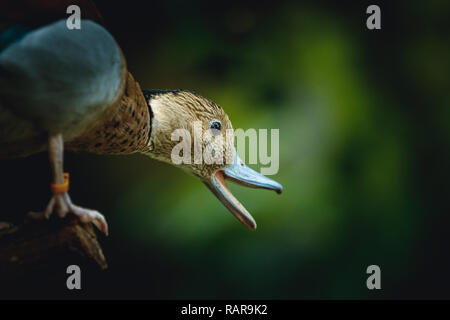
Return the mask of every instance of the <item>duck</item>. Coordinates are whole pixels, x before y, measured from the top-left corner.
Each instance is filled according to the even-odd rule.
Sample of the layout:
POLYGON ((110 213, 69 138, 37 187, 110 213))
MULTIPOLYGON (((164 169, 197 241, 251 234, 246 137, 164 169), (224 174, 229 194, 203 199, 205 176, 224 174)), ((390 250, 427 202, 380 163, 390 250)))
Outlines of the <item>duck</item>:
MULTIPOLYGON (((234 146, 234 139, 224 136, 233 128, 230 119, 222 107, 208 99, 188 90, 143 90, 128 70, 125 57, 117 42, 101 23, 101 16, 90 1, 80 1, 82 12, 88 12, 80 22, 81 29, 72 30, 67 27, 66 19, 53 19, 59 15, 50 14, 53 20, 30 28, 20 23, 9 23, 0 34, 0 158, 6 159, 24 157, 47 151, 52 178, 50 189, 52 194, 47 206, 40 212, 29 212, 30 216, 37 219, 47 218, 55 214, 62 218, 72 213, 83 223, 92 223, 104 233, 108 235, 108 225, 104 216, 99 211, 75 205, 69 195, 69 174, 64 171, 64 152, 84 152, 105 155, 126 155, 141 153, 153 159, 175 165, 200 180, 236 218, 251 230, 256 229, 256 222, 252 216, 227 187, 226 180, 250 187, 272 190, 281 193, 282 185, 245 165, 238 155, 234 146), (173 163, 173 151, 179 142, 173 139, 173 133, 179 128, 193 135, 195 128, 194 124, 199 125, 207 137, 200 142, 202 149, 213 148, 228 150, 215 162, 197 161, 186 163, 173 163)), ((64 6, 48 8, 63 16, 66 12, 64 6)), ((194 142, 190 141, 190 149, 195 150, 194 142)))

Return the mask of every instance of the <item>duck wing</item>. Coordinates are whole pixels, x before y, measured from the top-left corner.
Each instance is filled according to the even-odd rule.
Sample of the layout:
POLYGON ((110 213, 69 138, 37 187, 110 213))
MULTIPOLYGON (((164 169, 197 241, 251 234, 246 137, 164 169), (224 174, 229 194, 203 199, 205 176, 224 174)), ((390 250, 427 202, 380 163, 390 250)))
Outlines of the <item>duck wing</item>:
POLYGON ((13 119, 6 114, 13 114, 17 127, 25 126, 29 128, 31 123, 33 134, 61 132, 68 138, 82 132, 87 125, 109 106, 116 97, 121 83, 126 75, 125 61, 117 44, 108 31, 98 24, 89 20, 81 20, 81 30, 69 30, 64 19, 28 32, 19 40, 11 44, 0 52, 0 108, 7 109, 0 112, 0 127, 5 126, 0 132, 0 143, 24 139, 14 135, 14 131, 6 130, 13 119), (23 120, 23 124, 18 124, 17 120, 23 120))

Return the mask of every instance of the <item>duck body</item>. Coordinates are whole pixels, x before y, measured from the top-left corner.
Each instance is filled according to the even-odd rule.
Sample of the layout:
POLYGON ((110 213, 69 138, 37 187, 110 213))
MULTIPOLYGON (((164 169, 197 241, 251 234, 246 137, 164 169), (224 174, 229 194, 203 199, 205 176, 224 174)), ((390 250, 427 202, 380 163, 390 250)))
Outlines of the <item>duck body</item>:
MULTIPOLYGON (((176 165, 201 180, 237 219, 253 230, 257 227, 254 219, 226 186, 225 178, 248 187, 269 189, 281 193, 282 185, 247 167, 239 158, 234 148, 234 139, 229 139, 228 131, 232 130, 232 124, 224 110, 215 103, 189 90, 142 90, 131 74, 127 71, 125 59, 119 46, 106 29, 90 19, 81 20, 81 29, 69 30, 64 19, 37 25, 35 29, 24 28, 21 24, 8 24, 8 29, 0 34, 0 158, 10 158, 21 157, 47 150, 52 174, 51 188, 53 195, 44 211, 30 214, 34 218, 48 217, 54 213, 62 217, 69 213, 75 214, 84 223, 92 222, 106 234, 108 230, 105 218, 99 212, 73 205, 68 193, 68 175, 63 172, 63 150, 101 154, 129 154, 140 152, 154 159, 176 165), (210 150, 208 156, 214 155, 214 162, 200 161, 177 163, 173 161, 174 151, 183 143, 183 152, 210 150), (197 146, 189 137, 195 136, 197 128, 201 130, 202 137, 201 144, 197 146), (174 135, 179 129, 187 133, 180 143, 174 135)), ((73 0, 47 1, 49 13, 65 13, 65 5, 73 0), (56 7, 58 3, 62 5, 62 11, 56 7)), ((78 2, 95 9, 91 1, 83 0, 78 2)), ((97 12, 92 9, 92 17, 98 18, 97 12)), ((82 12, 90 12, 83 7, 82 12)))
POLYGON ((46 138, 49 134, 58 132, 63 134, 64 141, 70 141, 81 135, 109 108, 120 104, 128 78, 125 61, 119 47, 111 35, 101 26, 89 20, 82 20, 82 28, 78 30, 68 30, 64 19, 29 32, 0 52, 0 157, 8 157, 23 156, 44 150, 46 138))

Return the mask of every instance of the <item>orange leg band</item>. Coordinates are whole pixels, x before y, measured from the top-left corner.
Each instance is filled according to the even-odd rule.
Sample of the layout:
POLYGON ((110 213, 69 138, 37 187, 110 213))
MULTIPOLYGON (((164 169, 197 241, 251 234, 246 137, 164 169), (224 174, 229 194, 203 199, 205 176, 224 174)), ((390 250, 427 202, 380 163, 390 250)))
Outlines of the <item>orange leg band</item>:
POLYGON ((62 194, 68 192, 69 188, 69 173, 64 173, 64 183, 62 184, 56 184, 52 183, 50 184, 51 190, 53 194, 62 194))

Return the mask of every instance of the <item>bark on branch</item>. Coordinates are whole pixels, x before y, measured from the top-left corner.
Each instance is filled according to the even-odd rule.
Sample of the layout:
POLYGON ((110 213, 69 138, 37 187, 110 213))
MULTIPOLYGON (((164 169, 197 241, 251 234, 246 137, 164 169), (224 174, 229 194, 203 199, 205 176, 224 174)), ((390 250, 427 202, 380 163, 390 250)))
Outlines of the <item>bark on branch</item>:
POLYGON ((33 277, 40 277, 55 274, 64 274, 68 265, 74 264, 87 266, 102 270, 107 268, 106 261, 92 225, 81 223, 74 217, 68 217, 62 220, 56 217, 49 220, 41 221, 26 221, 22 225, 14 226, 8 229, 0 230, 0 283, 33 277))

